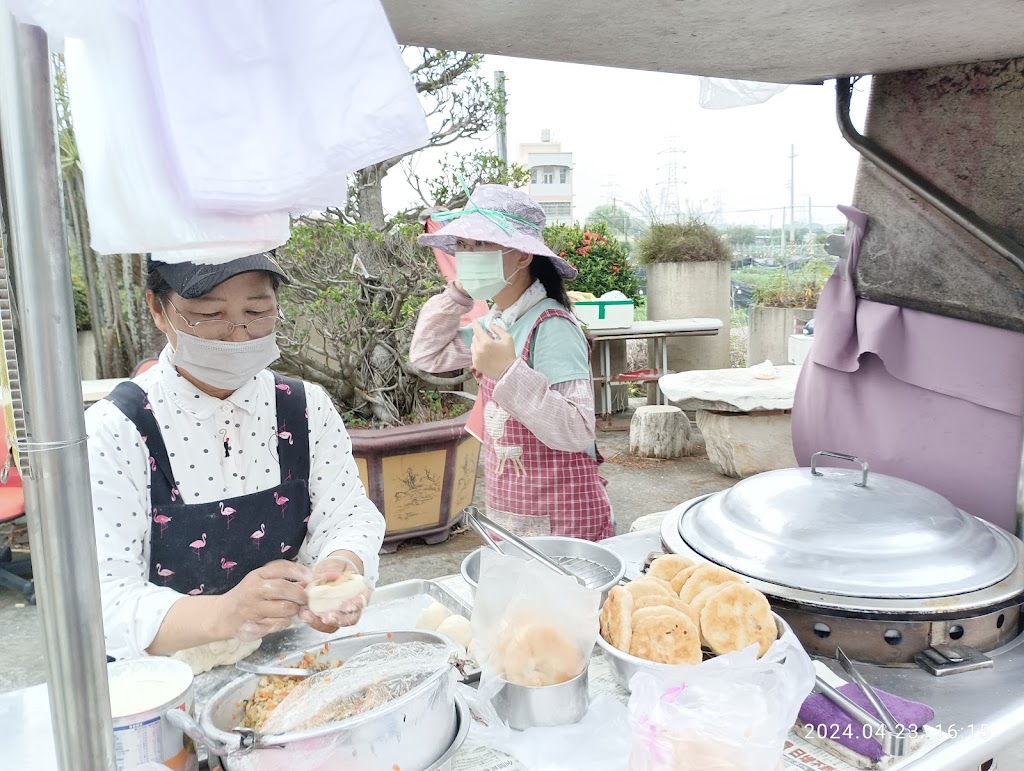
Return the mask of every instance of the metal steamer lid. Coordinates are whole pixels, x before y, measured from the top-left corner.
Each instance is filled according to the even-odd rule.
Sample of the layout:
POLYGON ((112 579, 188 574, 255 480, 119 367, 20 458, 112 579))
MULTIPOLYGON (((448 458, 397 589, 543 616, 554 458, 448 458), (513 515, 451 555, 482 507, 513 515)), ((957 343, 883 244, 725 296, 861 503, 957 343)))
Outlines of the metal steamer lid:
POLYGON ((714 494, 688 507, 678 519, 678 533, 687 546, 706 558, 753 579, 814 594, 871 599, 925 599, 956 596, 988 588, 1006 579, 1018 565, 1018 546, 1009 535, 956 508, 947 499, 922 486, 903 480, 869 472, 866 461, 833 453, 815 453, 811 469, 787 469, 763 473, 741 481, 728 491, 714 494), (816 467, 820 454, 861 463, 862 471, 816 467))

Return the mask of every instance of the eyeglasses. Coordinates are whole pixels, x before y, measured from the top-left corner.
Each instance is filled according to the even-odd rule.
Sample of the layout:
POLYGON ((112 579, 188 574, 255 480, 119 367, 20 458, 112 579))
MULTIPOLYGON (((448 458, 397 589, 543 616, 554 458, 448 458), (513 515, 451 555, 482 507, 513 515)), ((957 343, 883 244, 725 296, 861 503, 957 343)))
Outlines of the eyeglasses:
MULTIPOLYGON (((224 320, 211 320, 192 322, 183 315, 169 299, 167 302, 192 332, 198 337, 210 340, 224 340, 230 336, 236 328, 243 328, 252 339, 264 337, 273 333, 278 322, 284 320, 283 312, 279 308, 275 315, 264 316, 243 324, 239 324, 224 320)), ((161 305, 165 302, 161 299, 161 305)))

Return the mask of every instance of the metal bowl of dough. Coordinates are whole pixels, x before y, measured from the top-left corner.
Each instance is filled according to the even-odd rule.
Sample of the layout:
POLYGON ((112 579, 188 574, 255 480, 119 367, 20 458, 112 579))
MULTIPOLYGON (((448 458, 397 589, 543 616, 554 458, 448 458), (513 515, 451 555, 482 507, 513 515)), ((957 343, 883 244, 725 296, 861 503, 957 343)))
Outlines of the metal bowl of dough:
MULTIPOLYGON (((563 566, 583 581, 586 587, 602 592, 602 603, 609 590, 620 582, 625 574, 626 566, 624 560, 612 550, 597 543, 580 539, 556 536, 544 536, 522 539, 538 551, 563 566)), ((461 574, 474 592, 479 583, 481 547, 468 555, 462 563, 461 574)), ((498 544, 504 553, 525 559, 523 552, 514 546, 503 541, 498 544)))
MULTIPOLYGON (((690 665, 672 665, 649 661, 626 653, 614 647, 598 634, 597 643, 609 665, 617 682, 628 691, 632 690, 629 684, 633 676, 642 670, 669 679, 674 675, 683 674, 690 669, 690 665)), ((778 629, 778 639, 780 639, 789 631, 789 627, 781 617, 773 613, 778 629)), ((705 652, 706 657, 712 655, 705 652)))
MULTIPOLYGON (((381 706, 350 718, 311 729, 276 735, 257 735, 247 729, 236 728, 242 721, 243 702, 253 697, 260 676, 248 675, 238 678, 218 691, 203 711, 198 724, 183 714, 175 718, 189 736, 207 747, 211 754, 221 758, 226 771, 287 771, 298 768, 309 770, 343 768, 359 771, 386 768, 422 769, 433 768, 450 749, 458 736, 460 727, 454 689, 454 669, 447 665, 401 696, 381 706)), ((347 660, 364 648, 382 642, 427 642, 455 649, 447 638, 431 632, 396 631, 387 633, 356 635, 331 642, 326 653, 320 655, 320 662, 336 665, 347 660)), ((321 653, 323 645, 289 655, 278 664, 289 667, 298 664, 306 654, 321 653)))

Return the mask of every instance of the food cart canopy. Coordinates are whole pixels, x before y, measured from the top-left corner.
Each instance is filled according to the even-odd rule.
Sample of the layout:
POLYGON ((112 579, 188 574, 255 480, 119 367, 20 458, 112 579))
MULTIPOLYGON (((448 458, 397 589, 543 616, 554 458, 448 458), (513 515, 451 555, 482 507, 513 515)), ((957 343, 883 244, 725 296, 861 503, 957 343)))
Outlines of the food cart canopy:
POLYGON ((1024 15, 1021 3, 1004 0, 906 0, 900 3, 877 0, 816 0, 812 2, 769 0, 742 3, 735 0, 570 0, 384 0, 384 5, 400 43, 509 56, 716 77, 784 83, 814 83, 840 76, 894 72, 944 65, 1004 59, 1024 55, 1024 15))

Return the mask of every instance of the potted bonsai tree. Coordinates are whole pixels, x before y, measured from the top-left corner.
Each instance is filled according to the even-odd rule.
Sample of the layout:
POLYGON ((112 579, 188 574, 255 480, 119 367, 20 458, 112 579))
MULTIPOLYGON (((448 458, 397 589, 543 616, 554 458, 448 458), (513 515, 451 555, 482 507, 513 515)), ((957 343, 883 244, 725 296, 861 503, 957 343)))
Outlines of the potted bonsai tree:
POLYGON ((464 430, 472 397, 449 390, 469 377, 466 373, 444 379, 416 371, 408 361, 408 350, 419 307, 443 286, 432 252, 416 245, 416 226, 395 227, 384 234, 365 224, 348 224, 333 213, 295 223, 290 241, 276 253, 294 283, 281 291, 281 305, 288 319, 281 331, 281 368, 323 386, 344 416, 364 487, 387 520, 386 550, 411 537, 424 537, 429 544, 445 540, 462 510, 473 501, 480 443, 464 430))

